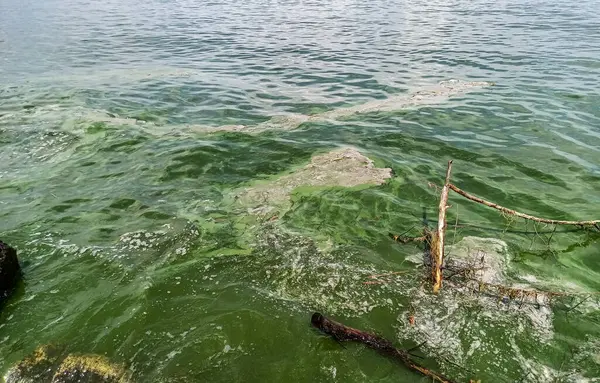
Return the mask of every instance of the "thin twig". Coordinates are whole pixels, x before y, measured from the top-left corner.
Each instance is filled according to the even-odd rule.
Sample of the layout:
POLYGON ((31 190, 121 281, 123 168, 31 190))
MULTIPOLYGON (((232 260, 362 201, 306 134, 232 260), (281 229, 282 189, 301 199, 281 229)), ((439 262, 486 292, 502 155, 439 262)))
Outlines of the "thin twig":
POLYGON ((566 311, 567 313, 575 309, 586 301, 592 296, 590 295, 589 295, 584 298, 577 304, 576 305, 571 307, 567 310, 566 311))
POLYGON ((556 232, 557 226, 558 225, 554 225, 554 228, 548 239, 547 244, 548 248, 550 248, 550 243, 555 232, 556 232))
POLYGON ((392 233, 389 233, 389 236, 395 241, 401 243, 406 244, 410 242, 422 242, 426 240, 426 236, 414 237, 403 237, 399 235, 396 235, 392 233))

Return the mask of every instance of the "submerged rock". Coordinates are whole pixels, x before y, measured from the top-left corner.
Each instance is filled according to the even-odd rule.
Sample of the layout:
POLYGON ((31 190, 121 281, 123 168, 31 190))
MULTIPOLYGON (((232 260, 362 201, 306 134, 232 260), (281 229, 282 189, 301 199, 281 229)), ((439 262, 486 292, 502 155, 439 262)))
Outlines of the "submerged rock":
POLYGON ((336 186, 351 187, 362 185, 381 185, 392 176, 392 170, 388 168, 376 168, 373 161, 353 148, 344 148, 313 157, 310 164, 270 182, 250 187, 238 195, 239 200, 245 204, 253 205, 260 204, 267 207, 287 200, 294 189, 301 187, 332 187, 336 186))
POLYGON ((0 301, 8 295, 14 287, 20 276, 20 268, 16 250, 0 240, 0 301))
POLYGON ((25 358, 15 366, 10 369, 6 377, 6 383, 19 383, 42 382, 51 382, 57 365, 59 365, 62 354, 62 349, 52 345, 44 345, 39 347, 31 354, 25 358))
POLYGON ((108 358, 100 355, 80 355, 70 354, 65 356, 62 348, 51 345, 44 345, 39 347, 30 355, 10 369, 6 377, 6 383, 126 383, 131 382, 129 372, 123 366, 111 363, 108 358))
POLYGON ((111 364, 107 357, 96 355, 69 355, 63 361, 54 375, 51 383, 78 383, 82 382, 91 383, 125 383, 130 381, 128 372, 120 365, 111 364))

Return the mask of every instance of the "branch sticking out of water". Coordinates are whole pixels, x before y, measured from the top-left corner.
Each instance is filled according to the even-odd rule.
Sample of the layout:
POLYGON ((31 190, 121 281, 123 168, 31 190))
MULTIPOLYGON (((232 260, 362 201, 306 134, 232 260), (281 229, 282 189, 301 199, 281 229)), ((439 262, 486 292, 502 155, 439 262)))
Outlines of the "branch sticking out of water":
MULTIPOLYGON (((435 231, 430 232, 425 227, 425 235, 421 237, 407 238, 401 236, 390 234, 393 239, 398 242, 403 243, 418 241, 424 242, 426 246, 429 245, 425 250, 429 255, 433 285, 433 292, 436 293, 441 289, 442 283, 442 270, 444 263, 444 257, 446 222, 446 213, 448 206, 449 191, 451 190, 465 198, 474 202, 496 209, 509 216, 521 218, 531 221, 554 225, 565 225, 578 226, 579 228, 592 227, 600 231, 600 220, 589 220, 579 221, 559 220, 543 218, 538 217, 513 210, 475 196, 459 188, 450 182, 453 161, 449 159, 447 168, 445 182, 441 190, 440 196, 437 227, 435 231)), ((520 291, 508 288, 505 290, 510 294, 515 294, 521 297, 530 296, 535 296, 534 292, 520 291)), ((548 247, 556 228, 555 227, 546 243, 548 247)))
POLYGON ((446 212, 449 194, 449 189, 452 166, 452 160, 449 159, 446 174, 445 183, 442 189, 440 199, 437 231, 433 237, 431 249, 432 268, 433 286, 433 292, 436 293, 441 289, 442 283, 442 271, 441 271, 444 259, 444 245, 446 225, 446 212))
POLYGON ((513 210, 475 196, 463 190, 452 184, 448 184, 449 188, 460 195, 472 201, 498 210, 506 214, 529 220, 548 224, 559 225, 589 226, 594 227, 600 231, 600 220, 574 221, 549 219, 536 217, 513 210))

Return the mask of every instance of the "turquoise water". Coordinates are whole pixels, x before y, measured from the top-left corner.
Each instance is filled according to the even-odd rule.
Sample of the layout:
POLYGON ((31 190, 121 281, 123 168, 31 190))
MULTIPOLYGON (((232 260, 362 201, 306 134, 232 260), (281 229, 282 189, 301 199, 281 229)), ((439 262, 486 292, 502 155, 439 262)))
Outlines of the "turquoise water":
MULTIPOLYGON (((18 248, 26 279, 0 314, 0 373, 43 343, 66 344, 70 352, 103 354, 131 369, 137 382, 245 381, 426 382, 423 378, 358 345, 341 346, 309 329, 309 317, 315 309, 353 326, 375 331, 406 348, 426 340, 424 363, 462 381, 583 381, 600 377, 600 307, 593 298, 575 309, 514 309, 444 290, 439 298, 428 296, 421 269, 410 261, 422 252, 418 245, 398 245, 389 239, 388 232, 419 235, 423 208, 435 225, 438 192, 427 183, 442 184, 447 159, 454 159, 453 183, 473 193, 523 212, 560 219, 599 219, 600 211, 600 8, 596 2, 521 1, 496 3, 482 0, 445 2, 373 1, 166 1, 0 0, 0 238, 18 248), (383 186, 306 188, 293 193, 290 201, 268 204, 268 214, 254 214, 256 206, 240 203, 235 197, 254 185, 275 180, 308 164, 313 157, 348 145, 395 173, 383 186), (431 102, 398 103, 364 113, 335 115, 343 108, 409 97, 448 79, 495 82, 431 102), (372 275, 403 271, 377 285, 363 284, 372 275), (407 325, 408 313, 415 312, 416 327, 407 325)), ((600 263, 597 233, 559 228, 547 246, 553 228, 511 221, 490 210, 452 196, 449 223, 461 223, 448 240, 454 244, 469 236, 504 240, 507 278, 527 286, 579 294, 600 291, 600 263)))

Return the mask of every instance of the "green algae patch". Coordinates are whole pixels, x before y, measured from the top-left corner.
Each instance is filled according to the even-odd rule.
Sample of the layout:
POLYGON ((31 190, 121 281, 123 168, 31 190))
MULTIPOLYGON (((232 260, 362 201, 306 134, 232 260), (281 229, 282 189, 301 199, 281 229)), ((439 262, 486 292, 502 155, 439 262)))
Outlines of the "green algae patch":
POLYGON ((289 202, 290 196, 295 190, 314 190, 314 188, 333 187, 354 187, 374 185, 381 185, 392 176, 392 170, 388 168, 377 168, 372 160, 362 154, 354 148, 343 148, 313 157, 310 163, 305 166, 271 181, 251 186, 236 194, 237 200, 244 205, 250 206, 249 211, 253 213, 267 213, 277 206, 289 202))
POLYGON ((372 100, 363 103, 310 114, 301 114, 295 113, 271 116, 265 121, 253 125, 229 124, 216 126, 197 124, 170 124, 161 110, 142 110, 132 113, 125 112, 117 114, 112 111, 84 107, 55 104, 39 106, 25 105, 21 111, 14 111, 0 115, 0 124, 25 123, 41 120, 60 125, 65 130, 75 132, 87 131, 89 126, 95 126, 88 133, 99 133, 98 124, 104 124, 108 126, 134 126, 151 135, 158 136, 187 133, 198 134, 210 134, 228 132, 239 132, 247 134, 257 134, 270 131, 288 131, 297 129, 306 122, 321 122, 343 120, 357 115, 384 112, 394 112, 427 106, 442 105, 454 97, 474 91, 494 86, 494 82, 457 80, 443 81, 423 88, 413 89, 406 93, 392 94, 388 98, 372 100))
POLYGON ((250 134, 254 134, 272 130, 284 131, 296 129, 306 122, 320 122, 334 120, 343 120, 358 114, 386 112, 392 112, 424 106, 440 105, 446 102, 451 98, 474 90, 492 87, 496 83, 483 81, 446 80, 432 86, 416 90, 407 94, 396 94, 384 99, 369 101, 362 104, 339 108, 309 115, 297 114, 274 116, 269 120, 253 126, 237 125, 210 126, 192 125, 186 125, 184 129, 204 133, 229 132, 242 132, 250 134))

